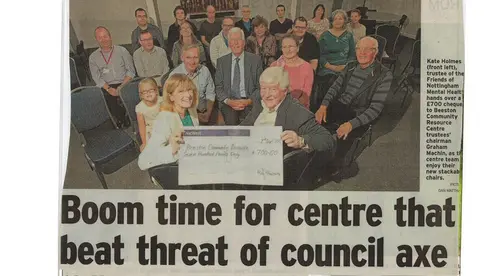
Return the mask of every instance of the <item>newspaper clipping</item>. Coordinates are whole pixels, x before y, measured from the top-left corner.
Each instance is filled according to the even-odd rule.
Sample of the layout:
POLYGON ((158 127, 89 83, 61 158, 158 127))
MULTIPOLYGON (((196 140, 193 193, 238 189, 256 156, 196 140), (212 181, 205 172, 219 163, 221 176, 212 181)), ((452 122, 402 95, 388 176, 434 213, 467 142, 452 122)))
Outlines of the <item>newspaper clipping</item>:
POLYGON ((59 267, 65 276, 114 275, 459 275, 460 259, 461 166, 464 74, 463 3, 459 0, 207 1, 71 0, 69 10, 70 77, 71 89, 63 96, 69 99, 69 149, 60 204, 59 267), (189 19, 190 12, 202 11, 201 18, 189 19), (218 13, 225 7, 233 7, 231 15, 218 13))

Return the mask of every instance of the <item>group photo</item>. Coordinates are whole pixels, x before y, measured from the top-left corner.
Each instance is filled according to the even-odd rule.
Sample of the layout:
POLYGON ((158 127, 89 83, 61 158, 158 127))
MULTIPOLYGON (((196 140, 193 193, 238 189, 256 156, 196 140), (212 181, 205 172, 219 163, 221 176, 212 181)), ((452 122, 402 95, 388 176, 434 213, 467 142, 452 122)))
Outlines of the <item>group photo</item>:
POLYGON ((420 0, 355 0, 307 1, 294 0, 262 1, 216 1, 72 0, 70 4, 70 92, 70 141, 64 189, 155 189, 327 191, 420 191, 420 51, 421 47, 420 0), (190 18, 190 14, 201 14, 203 18, 190 18))

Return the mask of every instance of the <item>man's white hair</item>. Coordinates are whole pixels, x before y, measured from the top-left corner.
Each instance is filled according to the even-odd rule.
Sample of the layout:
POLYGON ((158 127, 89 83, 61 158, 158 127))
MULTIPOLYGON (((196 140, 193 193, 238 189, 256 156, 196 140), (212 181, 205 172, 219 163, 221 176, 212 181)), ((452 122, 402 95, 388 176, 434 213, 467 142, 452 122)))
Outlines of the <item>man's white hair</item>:
POLYGON ((379 46, 378 41, 376 38, 370 36, 366 36, 362 38, 357 42, 356 47, 356 48, 359 47, 360 43, 364 40, 368 40, 372 42, 374 45, 375 50, 376 48, 376 53, 378 53, 379 46))
POLYGON ((287 89, 290 85, 288 72, 282 67, 270 67, 266 69, 265 69, 261 75, 259 81, 262 82, 270 84, 279 84, 281 90, 286 89, 287 89))
POLYGON ((230 39, 231 34, 236 33, 240 33, 241 35, 242 40, 246 40, 245 39, 244 31, 240 28, 238 27, 234 27, 230 29, 228 35, 228 39, 230 39))

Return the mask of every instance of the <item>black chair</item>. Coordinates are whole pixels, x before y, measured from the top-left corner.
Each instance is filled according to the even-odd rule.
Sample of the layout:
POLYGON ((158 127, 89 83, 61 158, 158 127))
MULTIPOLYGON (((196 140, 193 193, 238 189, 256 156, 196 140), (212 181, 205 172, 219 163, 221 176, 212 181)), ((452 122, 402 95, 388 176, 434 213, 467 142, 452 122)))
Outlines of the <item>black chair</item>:
POLYGON ((410 59, 404 68, 402 72, 402 78, 394 92, 395 94, 405 87, 406 92, 401 104, 401 108, 404 104, 406 99, 411 91, 416 90, 415 85, 414 78, 417 78, 420 83, 420 79, 421 47, 421 40, 416 40, 413 45, 412 49, 412 53, 410 59), (409 67, 412 67, 411 71, 406 72, 409 67), (413 88, 410 90, 409 88, 413 88))
MULTIPOLYGON (((161 87, 164 87, 164 85, 172 71, 173 70, 170 70, 162 76, 160 81, 161 83, 161 87)), ((162 97, 162 92, 161 95, 162 97)))
POLYGON ((135 110, 136 105, 140 102, 140 99, 138 87, 139 83, 143 78, 134 78, 129 82, 122 86, 120 90, 120 95, 119 95, 124 107, 125 108, 130 120, 132 128, 133 137, 140 146, 142 143, 139 133, 138 123, 137 122, 137 116, 135 110))
POLYGON ((377 60, 381 62, 382 60, 383 54, 387 43, 385 38, 379 35, 369 35, 374 38, 378 41, 378 52, 376 58, 377 60))
POLYGON ((406 21, 407 21, 408 17, 407 15, 403 14, 400 20, 399 19, 399 24, 398 26, 400 30, 400 32, 401 32, 404 26, 406 21))
POLYGON ((389 64, 393 72, 396 68, 396 64, 398 57, 395 51, 397 42, 400 35, 400 30, 397 26, 385 24, 380 26, 376 28, 376 34, 386 38, 387 43, 386 44, 385 50, 388 56, 389 57, 383 57, 382 62, 384 64, 389 64))
POLYGON ((421 40, 421 29, 420 27, 417 31, 416 38, 415 40, 421 40))
POLYGON ((79 41, 81 42, 76 46, 76 53, 80 58, 81 65, 82 65, 87 76, 90 81, 93 81, 92 78, 89 65, 89 55, 87 52, 87 51, 84 46, 84 42, 83 41, 79 41))
POLYGON ((376 28, 377 22, 376 20, 362 19, 361 18, 360 23, 366 27, 366 35, 372 35, 376 33, 376 28))
POLYGON ((71 98, 71 123, 80 136, 85 153, 86 160, 88 161, 90 167, 96 174, 104 189, 108 188, 103 174, 111 174, 134 160, 138 155, 138 151, 132 138, 124 131, 117 128, 115 123, 109 113, 101 88, 97 87, 81 87, 72 91, 71 98))
POLYGON ((359 7, 355 8, 358 9, 360 11, 361 15, 361 19, 367 19, 368 17, 368 15, 367 14, 369 9, 367 8, 369 7, 359 7))
POLYGON ((77 71, 77 68, 75 60, 71 57, 69 58, 70 68, 70 72, 71 90, 72 90, 82 86, 82 84, 77 71))

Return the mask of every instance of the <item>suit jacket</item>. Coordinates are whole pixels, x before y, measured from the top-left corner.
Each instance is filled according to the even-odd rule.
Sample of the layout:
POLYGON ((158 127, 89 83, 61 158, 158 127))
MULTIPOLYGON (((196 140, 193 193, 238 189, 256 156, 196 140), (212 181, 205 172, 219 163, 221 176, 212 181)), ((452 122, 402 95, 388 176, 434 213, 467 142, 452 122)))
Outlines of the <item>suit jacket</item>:
MULTIPOLYGON (((259 101, 260 97, 259 88, 260 90, 259 79, 263 71, 262 62, 261 57, 252 53, 244 52, 244 77, 246 96, 254 101, 252 102, 259 101)), ((215 84, 217 99, 222 104, 226 98, 231 98, 231 90, 232 84, 231 79, 233 56, 232 52, 226 55, 221 57, 217 60, 217 67, 215 75, 215 84)))
MULTIPOLYGON (((169 139, 170 135, 178 131, 183 127, 179 114, 175 112, 161 111, 155 120, 151 136, 147 143, 146 147, 144 149, 140 154, 138 160, 138 165, 141 170, 145 170, 159 165, 177 162, 179 154, 172 156, 172 149, 168 139, 169 139)), ((194 126, 198 126, 199 124, 198 117, 195 108, 191 108, 188 110, 194 126)))
MULTIPOLYGON (((322 126, 318 124, 315 120, 314 114, 308 110, 297 101, 293 99, 289 92, 277 110, 277 115, 275 123, 275 126, 283 126, 283 131, 287 130, 291 130, 295 132, 300 136, 304 138, 305 143, 310 147, 308 148, 318 151, 325 151, 330 150, 334 151, 336 146, 336 141, 330 132, 322 126)), ((261 103, 257 103, 253 106, 252 110, 243 121, 240 125, 253 126, 258 117, 263 110, 261 103)))

